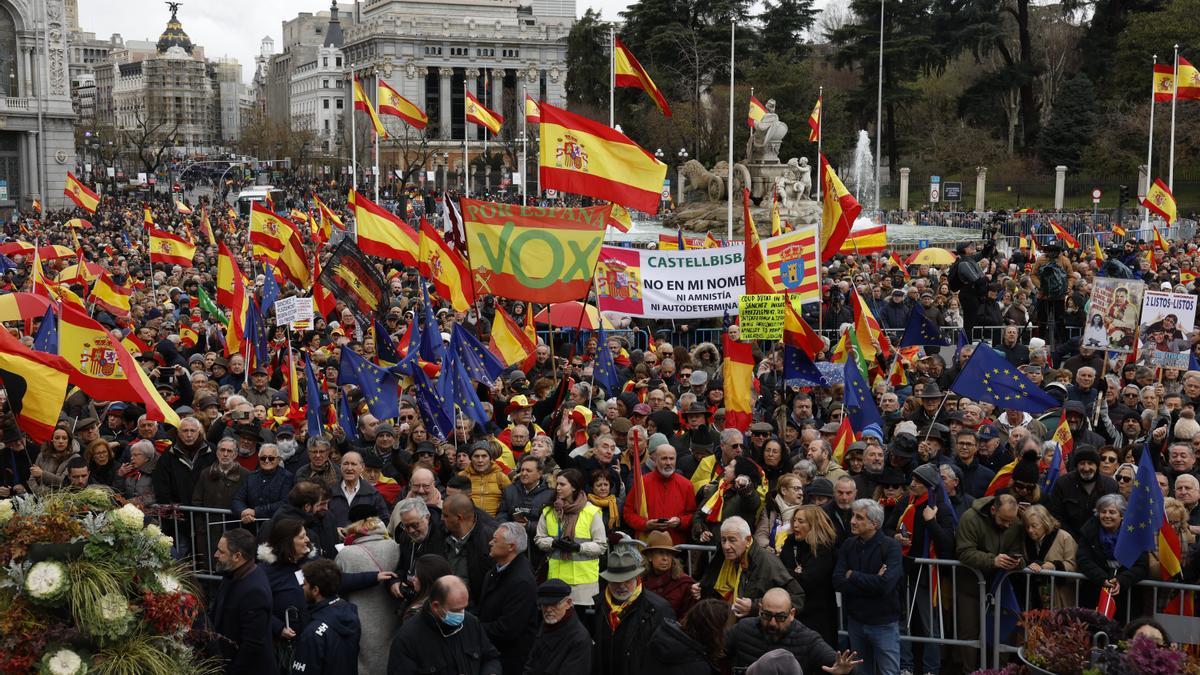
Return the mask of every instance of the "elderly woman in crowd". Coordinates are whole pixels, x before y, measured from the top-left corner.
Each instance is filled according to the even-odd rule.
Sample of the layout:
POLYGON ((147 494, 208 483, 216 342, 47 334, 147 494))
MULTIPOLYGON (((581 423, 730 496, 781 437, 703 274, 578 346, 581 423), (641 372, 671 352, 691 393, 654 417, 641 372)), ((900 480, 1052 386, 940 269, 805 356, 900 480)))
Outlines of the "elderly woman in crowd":
POLYGON ((141 507, 151 506, 156 502, 152 476, 158 456, 153 443, 147 440, 140 440, 129 446, 129 461, 118 468, 115 488, 125 499, 141 507))
MULTIPOLYGON (((399 546, 389 535, 386 526, 376 515, 370 505, 363 504, 352 507, 349 516, 350 522, 344 530, 344 548, 337 554, 336 563, 343 574, 363 572, 381 573, 395 571, 399 558, 399 546)), ((386 668, 387 650, 371 648, 388 644, 399 623, 391 598, 378 587, 372 586, 365 589, 343 594, 344 599, 356 605, 362 628, 361 643, 370 647, 359 650, 358 671, 364 673, 383 672, 386 668)))
POLYGON ((649 532, 646 544, 642 551, 647 563, 642 579, 643 587, 647 590, 655 593, 671 604, 676 616, 684 616, 694 603, 691 590, 695 580, 685 572, 679 559, 680 551, 674 546, 670 535, 661 529, 649 532))
POLYGON ((1116 493, 1100 497, 1096 504, 1094 516, 1081 527, 1076 556, 1078 571, 1088 579, 1080 587, 1079 605, 1096 608, 1101 589, 1106 590, 1116 604, 1116 616, 1125 617, 1127 608, 1137 606, 1132 604, 1137 582, 1147 578, 1149 574, 1148 554, 1142 553, 1130 568, 1117 561, 1115 551, 1117 539, 1127 504, 1125 498, 1116 493))
MULTIPOLYGON (((1043 505, 1032 505, 1019 514, 1025 531, 1024 544, 1025 566, 1034 573, 1045 571, 1075 572, 1077 568, 1076 559, 1076 541, 1043 505)), ((1027 609, 1047 607, 1054 608, 1069 606, 1073 603, 1074 584, 1066 580, 1034 580, 1034 592, 1030 594, 1030 605, 1027 609)), ((1018 597, 1025 597, 1024 593, 1018 593, 1018 597)))
POLYGON ((783 541, 791 530, 791 515, 802 505, 804 497, 804 488, 799 476, 789 473, 780 477, 777 486, 767 494, 765 504, 755 530, 755 542, 761 547, 778 552, 783 541))

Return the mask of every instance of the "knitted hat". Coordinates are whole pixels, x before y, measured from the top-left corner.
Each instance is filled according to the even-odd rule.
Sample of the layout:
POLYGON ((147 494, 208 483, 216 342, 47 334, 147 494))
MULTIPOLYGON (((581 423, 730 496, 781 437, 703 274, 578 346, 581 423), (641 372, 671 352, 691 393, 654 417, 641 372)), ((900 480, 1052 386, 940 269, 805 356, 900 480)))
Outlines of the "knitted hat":
POLYGON ((649 437, 647 447, 652 450, 663 444, 669 444, 670 442, 666 435, 659 433, 655 433, 649 437))
POLYGON ((1012 471, 1012 481, 1030 484, 1037 484, 1040 478, 1038 453, 1034 450, 1028 450, 1022 456, 1012 471))

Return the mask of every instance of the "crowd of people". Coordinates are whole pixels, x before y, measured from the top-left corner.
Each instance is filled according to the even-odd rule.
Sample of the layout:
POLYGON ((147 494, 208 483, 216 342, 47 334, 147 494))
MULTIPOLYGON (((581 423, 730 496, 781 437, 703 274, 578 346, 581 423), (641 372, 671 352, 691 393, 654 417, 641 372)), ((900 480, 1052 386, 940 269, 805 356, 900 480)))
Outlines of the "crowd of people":
MULTIPOLYGON (((1116 561, 1114 544, 1142 452, 1151 452, 1168 517, 1188 552, 1200 531, 1200 372, 1148 367, 1078 345, 1065 329, 1086 306, 1103 261, 1083 250, 998 251, 991 241, 961 244, 954 266, 889 266, 887 255, 839 256, 821 271, 823 302, 805 308, 811 323, 832 331, 854 320, 847 299, 856 290, 885 328, 904 329, 917 303, 936 324, 954 329, 1001 325, 991 345, 928 346, 900 363, 904 378, 879 377, 871 384, 885 425, 834 451, 844 412, 843 386, 799 386, 784 381, 781 345, 757 344, 752 425, 743 430, 727 426, 722 345, 695 340, 698 328, 721 328, 720 320, 625 321, 646 338, 643 349, 618 332, 603 342, 564 331, 545 334, 532 357, 479 389, 490 418, 485 425, 459 416, 448 439, 435 436, 412 389, 404 390, 395 419, 377 419, 360 389, 338 383, 342 349, 378 363, 381 336, 342 302, 303 332, 271 331, 272 362, 247 367, 245 355, 222 350, 227 327, 196 304, 200 289, 215 297, 216 250, 201 241, 192 267, 150 265, 141 227, 144 202, 163 229, 197 228, 166 195, 106 196, 88 229, 71 232, 64 224, 78 212, 39 213, 7 225, 9 237, 66 245, 134 289, 129 315, 92 307, 98 322, 147 346, 136 358, 182 421, 174 426, 154 421, 136 403, 93 400, 71 389, 51 440, 38 448, 8 416, 1 433, 0 498, 99 484, 161 521, 179 559, 221 578, 209 588, 207 617, 227 673, 731 673, 964 673, 981 666, 978 647, 938 645, 937 639, 975 640, 980 633, 979 586, 935 575, 916 559, 954 561, 989 581, 1000 572, 1021 571, 1021 608, 1095 606, 1101 590, 1113 597, 1132 630, 1169 643, 1168 631, 1145 618, 1161 607, 1136 582, 1159 577, 1159 560, 1146 553, 1130 568, 1116 561), (1039 416, 954 394, 955 380, 975 350, 991 348, 1060 404, 1039 416), (323 408, 349 412, 314 436, 285 388, 283 363, 290 348, 313 362, 323 408), (1059 417, 1066 418, 1075 444, 1067 471, 1044 490, 1059 417), (606 392, 593 375, 598 350, 610 350, 621 386, 606 392), (1047 264, 1065 270, 1066 292, 1047 294, 1047 264), (1055 583, 1046 571, 1081 573, 1081 584, 1055 583), (998 472, 1009 473, 1005 487, 989 490, 998 472), (206 518, 191 506, 229 515, 206 518)), ((422 278, 396 261, 372 259, 387 282, 378 324, 395 344, 421 315, 422 278)), ((1146 282, 1194 292, 1179 272, 1196 269, 1197 241, 1177 241, 1150 266, 1145 245, 1131 239, 1115 256, 1146 282)), ((486 345, 498 304, 520 321, 533 306, 488 295, 461 313, 434 296, 438 333, 459 322, 486 345)), ((292 180, 277 211, 308 211, 313 193, 347 218, 344 185, 292 180)), ((246 248, 247 224, 199 198, 220 238, 236 252, 246 248)), ((29 291, 30 259, 18 255, 0 280, 2 292, 29 291)), ((39 321, 6 325, 30 346, 39 321)), ((1197 558, 1187 554, 1180 581, 1198 581, 1197 558)), ((49 280, 76 258, 45 262, 49 280)), ((836 339, 826 338, 814 361, 830 360, 836 339)), ((242 260, 261 294, 263 268, 242 260)), ((420 211, 435 214, 442 204, 426 198, 420 211)))

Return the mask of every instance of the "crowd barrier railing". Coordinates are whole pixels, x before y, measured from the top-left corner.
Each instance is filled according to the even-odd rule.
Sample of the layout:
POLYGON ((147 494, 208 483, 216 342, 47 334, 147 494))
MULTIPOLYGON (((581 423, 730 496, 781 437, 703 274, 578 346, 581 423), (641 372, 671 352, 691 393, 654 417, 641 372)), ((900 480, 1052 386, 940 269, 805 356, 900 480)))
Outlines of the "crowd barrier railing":
MULTIPOLYGON (((218 581, 222 578, 217 571, 214 554, 222 534, 226 531, 244 526, 233 510, 195 506, 176 505, 158 508, 160 527, 164 533, 174 538, 176 558, 187 565, 198 580, 218 581)), ((266 519, 256 519, 257 523, 266 519)))

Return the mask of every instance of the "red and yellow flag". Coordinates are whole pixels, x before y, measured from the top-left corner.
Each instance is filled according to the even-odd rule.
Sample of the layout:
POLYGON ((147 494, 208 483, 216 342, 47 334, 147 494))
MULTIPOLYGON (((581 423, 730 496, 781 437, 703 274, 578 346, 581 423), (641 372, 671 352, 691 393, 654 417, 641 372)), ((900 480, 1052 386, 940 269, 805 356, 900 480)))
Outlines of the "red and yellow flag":
POLYGON ((985 491, 984 496, 993 496, 1000 490, 1008 487, 1012 481, 1012 473, 1016 465, 1018 460, 1014 460, 1003 466, 995 475, 985 491))
POLYGON ((292 229, 287 235, 288 239, 279 252, 278 257, 274 264, 275 268, 285 279, 301 289, 307 289, 311 283, 311 276, 309 268, 307 255, 302 245, 299 233, 292 229))
MULTIPOLYGON (((911 276, 907 266, 899 257, 895 251, 890 252, 890 260, 901 272, 906 283, 911 280, 911 276)), ((1024 238, 1022 237, 1023 249, 1024 247, 1024 238)))
POLYGON ((74 371, 67 362, 59 356, 32 350, 5 331, 0 331, 0 381, 7 393, 7 407, 15 413, 18 427, 36 442, 45 442, 51 439, 61 411, 68 382, 68 374, 74 371))
POLYGON ((1173 224, 1177 218, 1176 202, 1171 191, 1162 180, 1156 178, 1150 188, 1142 203, 1145 207, 1163 217, 1169 225, 1173 224))
POLYGON ((378 87, 377 92, 378 111, 380 115, 391 115, 400 118, 413 128, 420 129, 426 128, 428 121, 428 117, 422 109, 401 95, 381 78, 377 78, 378 87))
POLYGON ((353 208, 357 227, 358 246, 364 253, 400 261, 409 266, 416 266, 420 252, 420 245, 416 231, 404 221, 356 191, 351 190, 349 201, 353 208))
POLYGON ((800 315, 790 295, 785 305, 783 340, 784 344, 803 350, 812 360, 825 349, 824 343, 820 337, 800 315))
POLYGON ((486 107, 470 92, 466 90, 464 102, 466 121, 485 127, 494 135, 499 135, 504 120, 502 116, 486 107))
POLYGON ((770 294, 776 292, 756 228, 750 210, 750 196, 749 189, 743 188, 745 250, 744 254, 745 274, 745 294, 770 294))
MULTIPOLYGON (((1069 462, 1074 446, 1073 437, 1066 418, 1066 411, 1064 410, 1060 417, 1060 421, 1050 439, 1049 440, 1058 444, 1061 450, 1061 460, 1064 467, 1069 466, 1069 462)), ((1066 472, 1060 467, 1060 476, 1065 475, 1066 472)))
POLYGON ((851 231, 840 248, 840 252, 846 254, 868 255, 880 252, 887 248, 887 225, 878 225, 877 226, 851 231))
POLYGON ((188 348, 194 347, 198 343, 199 335, 197 331, 190 326, 182 324, 180 324, 178 332, 180 339, 180 343, 183 347, 188 348))
POLYGON ((1160 567, 1160 579, 1167 580, 1181 574, 1183 555, 1181 542, 1177 532, 1171 525, 1165 513, 1157 535, 1157 551, 1160 567))
POLYGON ((96 211, 100 200, 100 196, 85 185, 75 177, 71 172, 66 173, 66 181, 64 187, 64 194, 79 207, 87 211, 93 215, 96 211))
POLYGON ((256 258, 261 259, 273 265, 279 259, 280 253, 285 247, 288 241, 295 232, 295 227, 292 222, 280 217, 269 209, 258 202, 253 202, 251 206, 250 231, 250 241, 253 245, 251 254, 256 258))
POLYGON ((765 107, 756 97, 751 96, 749 101, 747 121, 749 127, 753 129, 756 123, 764 117, 768 113, 765 107))
POLYGON ((438 295, 444 300, 448 300, 456 311, 466 312, 475 301, 469 268, 462 256, 445 242, 442 236, 422 217, 420 221, 420 252, 418 269, 423 277, 432 281, 438 295))
POLYGON ((822 110, 822 97, 819 96, 813 110, 808 119, 808 124, 810 128, 809 139, 810 142, 817 142, 821 135, 821 128, 823 111, 822 110))
POLYGON ((1153 83, 1154 100, 1157 102, 1170 102, 1174 93, 1175 79, 1172 68, 1169 64, 1155 64, 1153 68, 1153 83))
POLYGON ((876 353, 886 359, 891 357, 892 351, 889 339, 869 307, 861 297, 855 287, 851 293, 853 299, 852 306, 854 321, 854 330, 858 351, 869 364, 875 364, 876 353))
POLYGON ((546 103, 541 103, 542 122, 540 126, 540 176, 542 189, 554 189, 608 200, 628 208, 654 214, 659 210, 667 166, 621 133, 604 125, 546 103))
POLYGON ((701 247, 707 249, 712 248, 719 248, 720 244, 714 236, 711 231, 706 234, 701 247))
POLYGON ((1126 230, 1120 225, 1116 223, 1112 223, 1111 230, 1113 234, 1119 237, 1125 237, 1127 234, 1126 230))
POLYGON ((838 430, 831 442, 832 448, 832 460, 840 466, 843 465, 846 452, 849 448, 857 439, 850 422, 849 415, 843 414, 838 430))
POLYGON ((1080 242, 1054 220, 1050 220, 1049 223, 1052 230, 1056 237, 1067 247, 1071 249, 1076 250, 1080 248, 1080 242))
POLYGON ((861 212, 862 207, 846 188, 823 154, 820 158, 820 165, 823 183, 823 202, 821 237, 821 262, 828 262, 839 252, 843 243, 849 235, 855 220, 861 212))
POLYGON ((130 297, 133 292, 128 286, 117 284, 107 272, 101 274, 92 288, 90 297, 94 303, 112 314, 123 316, 129 316, 131 309, 130 297))
POLYGON ((779 209, 778 192, 774 191, 772 195, 771 218, 771 236, 775 237, 783 235, 782 221, 779 209))
POLYGON ((614 37, 613 53, 614 65, 614 82, 616 87, 626 87, 642 89, 648 94, 665 117, 671 117, 671 110, 665 98, 633 54, 619 39, 614 37))
POLYGON ((231 300, 229 304, 230 312, 230 321, 226 335, 225 355, 230 356, 242 352, 246 342, 246 330, 251 299, 249 295, 250 282, 239 267, 234 266, 232 276, 232 285, 231 300))
POLYGON ((524 101, 524 110, 526 123, 532 125, 541 124, 540 108, 538 102, 530 95, 526 93, 524 101))
POLYGON ((211 223, 208 211, 206 210, 202 210, 200 218, 200 226, 203 234, 210 245, 216 245, 216 238, 211 223))
POLYGON ((1094 256, 1097 266, 1098 267, 1102 266, 1104 259, 1104 251, 1100 245, 1098 237, 1093 237, 1094 256))
POLYGON ((522 363, 536 352, 536 341, 532 341, 501 306, 497 303, 495 317, 493 321, 489 348, 506 367, 522 363))
POLYGON ((357 76, 354 76, 353 83, 353 93, 354 109, 368 113, 371 120, 375 132, 380 139, 384 139, 388 137, 387 131, 366 94, 357 76))
POLYGON ((152 227, 149 231, 149 239, 150 259, 151 263, 163 263, 191 267, 197 247, 180 236, 152 227))
POLYGON ((725 392, 726 427, 735 429, 747 433, 753 417, 752 396, 755 362, 752 344, 733 340, 727 332, 723 335, 722 352, 724 356, 722 374, 725 392))
POLYGON ((1179 273, 1179 282, 1182 284, 1189 284, 1195 281, 1198 275, 1194 271, 1185 269, 1181 269, 1179 273))
POLYGON ((235 275, 240 275, 241 271, 237 260, 224 242, 219 242, 218 247, 217 272, 217 303, 223 306, 230 307, 234 301, 235 285, 235 275))
POLYGON ((632 218, 628 210, 618 204, 612 204, 607 224, 622 232, 627 233, 632 227, 632 218))
POLYGON ((1154 244, 1164 252, 1169 252, 1169 245, 1156 226, 1152 226, 1154 244))
POLYGON ((182 200, 176 199, 175 201, 175 205, 177 213, 183 215, 189 215, 193 214, 193 209, 183 202, 182 200))
POLYGON ((1178 67, 1176 75, 1177 89, 1176 98, 1180 100, 1200 100, 1200 71, 1181 55, 1178 59, 1178 67))

